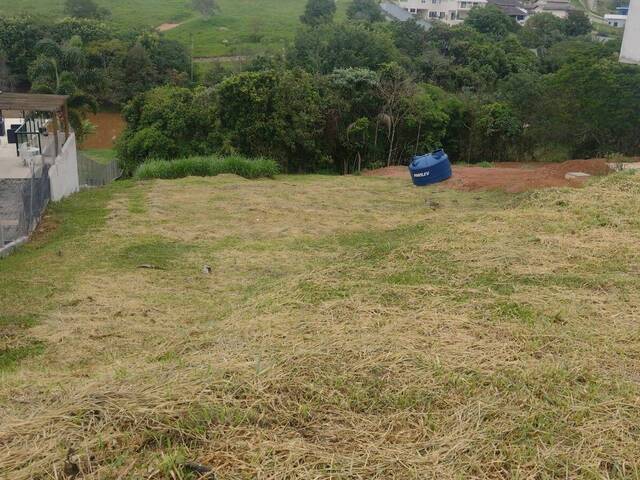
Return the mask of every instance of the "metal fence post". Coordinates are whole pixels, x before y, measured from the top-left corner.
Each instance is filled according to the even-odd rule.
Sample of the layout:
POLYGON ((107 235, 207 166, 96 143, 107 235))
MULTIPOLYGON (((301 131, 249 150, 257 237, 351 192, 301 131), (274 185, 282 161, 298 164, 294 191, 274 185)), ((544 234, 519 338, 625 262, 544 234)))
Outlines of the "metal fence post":
POLYGON ((33 198, 34 184, 33 186, 35 172, 34 171, 34 167, 32 163, 31 168, 30 190, 30 206, 29 227, 29 231, 31 228, 31 223, 33 219, 33 198))

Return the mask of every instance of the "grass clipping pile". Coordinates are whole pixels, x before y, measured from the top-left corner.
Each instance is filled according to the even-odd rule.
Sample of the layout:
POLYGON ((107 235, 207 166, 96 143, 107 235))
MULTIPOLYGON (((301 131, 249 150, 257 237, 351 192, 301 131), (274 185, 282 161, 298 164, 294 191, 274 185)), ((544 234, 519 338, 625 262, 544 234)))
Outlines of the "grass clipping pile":
MULTIPOLYGON (((640 338, 638 334, 639 291, 640 177, 617 173, 579 190, 553 190, 516 195, 411 189, 402 180, 371 178, 285 177, 251 182, 230 177, 147 182, 120 188, 109 205, 107 224, 61 246, 63 256, 71 257, 63 275, 75 275, 70 289, 56 291, 30 334, 46 344, 45 352, 4 375, 0 391, 0 476, 19 480, 37 478, 198 478, 197 466, 204 466, 219 478, 309 479, 324 478, 636 478, 640 471, 640 338)), ((42 248, 23 254, 41 262, 54 253, 42 248)))

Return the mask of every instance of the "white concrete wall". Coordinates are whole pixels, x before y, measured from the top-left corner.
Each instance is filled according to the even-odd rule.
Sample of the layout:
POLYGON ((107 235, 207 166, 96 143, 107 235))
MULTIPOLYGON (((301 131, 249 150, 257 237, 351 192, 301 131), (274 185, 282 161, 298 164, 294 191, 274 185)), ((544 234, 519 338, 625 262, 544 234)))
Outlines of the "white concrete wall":
POLYGON ((629 12, 625 26, 624 36, 620 58, 620 61, 624 63, 629 63, 640 64, 640 0, 631 0, 629 12))
POLYGON ((75 134, 71 133, 54 163, 49 170, 49 174, 51 190, 51 201, 58 201, 67 196, 79 191, 79 183, 76 144, 75 134))

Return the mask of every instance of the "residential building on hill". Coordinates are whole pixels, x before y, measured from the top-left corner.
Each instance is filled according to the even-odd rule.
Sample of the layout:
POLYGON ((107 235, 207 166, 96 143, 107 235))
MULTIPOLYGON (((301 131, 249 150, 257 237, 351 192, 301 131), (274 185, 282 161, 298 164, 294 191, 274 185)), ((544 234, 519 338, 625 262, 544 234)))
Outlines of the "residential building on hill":
POLYGON ((571 11, 577 10, 570 2, 569 0, 539 0, 535 2, 532 8, 532 13, 550 13, 557 17, 562 18, 567 18, 571 11))
MULTIPOLYGON (((404 22, 414 18, 414 16, 406 10, 398 6, 397 4, 390 1, 385 1, 380 4, 380 7, 384 15, 388 20, 404 22)), ((429 30, 432 26, 430 22, 418 18, 416 23, 426 30, 429 30)))
POLYGON ((500 10, 508 16, 512 18, 522 25, 525 23, 529 16, 529 11, 524 4, 517 0, 488 0, 488 4, 497 6, 500 10))
POLYGON ((608 25, 615 28, 624 28, 627 19, 627 15, 611 14, 604 14, 604 18, 608 25))
POLYGON ((487 6, 487 0, 399 0, 398 4, 401 8, 420 19, 427 20, 439 20, 450 25, 456 25, 463 22, 472 8, 477 6, 482 7, 487 6))

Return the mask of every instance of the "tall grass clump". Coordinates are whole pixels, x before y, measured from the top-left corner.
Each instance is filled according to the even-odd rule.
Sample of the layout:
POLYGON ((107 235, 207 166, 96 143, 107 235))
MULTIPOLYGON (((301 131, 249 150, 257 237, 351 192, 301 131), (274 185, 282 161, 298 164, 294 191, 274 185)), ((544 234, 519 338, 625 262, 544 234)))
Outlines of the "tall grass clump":
POLYGON ((250 159, 242 156, 230 156, 224 157, 210 156, 208 157, 191 157, 173 160, 149 160, 140 165, 134 173, 134 178, 142 180, 147 179, 170 179, 183 178, 189 176, 215 176, 221 174, 235 174, 250 179, 272 177, 279 173, 279 166, 274 160, 263 158, 250 159))

